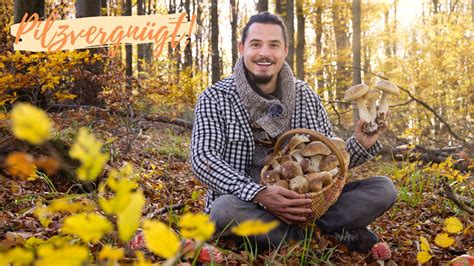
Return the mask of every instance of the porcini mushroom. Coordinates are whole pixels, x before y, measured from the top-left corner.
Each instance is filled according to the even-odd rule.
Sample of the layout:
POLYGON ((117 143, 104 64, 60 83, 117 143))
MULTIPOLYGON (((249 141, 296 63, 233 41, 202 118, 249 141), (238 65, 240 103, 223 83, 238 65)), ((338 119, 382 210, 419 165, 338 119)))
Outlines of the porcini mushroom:
POLYGON ((310 143, 303 149, 301 154, 304 156, 309 157, 313 156, 318 154, 327 155, 331 154, 331 150, 322 142, 320 141, 314 141, 310 143))
POLYGON ((281 175, 278 171, 272 170, 268 170, 263 173, 262 180, 265 184, 272 184, 276 182, 281 179, 281 175))
POLYGON ((313 180, 309 182, 309 190, 312 192, 318 192, 322 190, 323 186, 321 181, 319 180, 313 180))
POLYGON ((284 188, 289 189, 289 186, 288 181, 284 180, 285 179, 281 179, 279 180, 274 183, 274 185, 279 186, 284 188))
POLYGON ((315 155, 311 157, 311 166, 315 171, 319 171, 320 170, 319 166, 321 161, 323 157, 324 156, 317 154, 319 155, 315 155))
POLYGON ((336 147, 340 150, 344 150, 346 145, 345 141, 342 139, 338 137, 332 137, 330 138, 329 138, 332 143, 335 144, 336 147))
POLYGON ((307 171, 311 165, 311 160, 307 159, 309 158, 305 158, 298 163, 300 163, 300 167, 302 168, 303 173, 307 172, 307 171))
POLYGON ((267 165, 271 165, 273 170, 280 171, 280 163, 278 163, 277 159, 275 154, 271 153, 273 154, 269 154, 265 157, 264 164, 267 165))
POLYGON ((359 84, 354 86, 353 86, 346 90, 344 98, 345 101, 349 101, 354 100, 356 104, 359 113, 359 117, 365 121, 369 121, 370 120, 370 116, 366 105, 366 101, 363 96, 367 93, 369 89, 367 85, 363 84, 359 84))
POLYGON ((294 149, 289 152, 290 155, 295 158, 298 163, 302 161, 304 159, 302 155, 302 150, 300 149, 294 149))
POLYGON ((380 92, 376 90, 370 89, 363 97, 366 102, 368 105, 369 114, 370 118, 364 124, 363 128, 363 132, 370 134, 375 134, 373 133, 377 132, 378 126, 376 122, 375 122, 377 114, 377 109, 376 102, 380 96, 380 92))
POLYGON ((298 135, 293 136, 290 140, 288 144, 288 148, 290 152, 292 150, 294 149, 300 144, 310 141, 308 137, 304 135, 296 134, 298 135))
POLYGON ((382 97, 379 104, 379 108, 378 113, 386 113, 388 110, 389 103, 389 99, 390 95, 398 95, 399 93, 399 88, 395 85, 389 81, 385 80, 380 80, 375 83, 375 87, 379 90, 382 91, 382 97))
POLYGON ((312 180, 317 180, 321 182, 323 187, 325 187, 331 184, 332 182, 332 177, 330 173, 325 171, 323 172, 307 174, 306 177, 310 183, 314 181, 312 180))
POLYGON ((339 163, 337 158, 336 156, 331 154, 327 156, 322 159, 319 165, 320 170, 323 171, 329 171, 336 167, 339 163))
POLYGON ((282 177, 286 179, 287 180, 289 180, 296 176, 301 175, 303 174, 302 170, 299 164, 299 163, 292 161, 288 161, 280 165, 280 171, 282 175, 282 177))
POLYGON ((308 192, 309 188, 309 184, 306 178, 305 179, 302 175, 298 175, 290 180, 289 185, 290 189, 301 194, 304 193, 308 192))

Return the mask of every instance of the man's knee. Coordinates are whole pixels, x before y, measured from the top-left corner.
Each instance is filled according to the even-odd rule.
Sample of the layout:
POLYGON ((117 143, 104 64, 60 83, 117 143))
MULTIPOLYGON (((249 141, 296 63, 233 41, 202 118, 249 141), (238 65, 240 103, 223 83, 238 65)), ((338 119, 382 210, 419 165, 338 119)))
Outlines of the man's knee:
POLYGON ((236 213, 236 207, 239 203, 240 199, 233 195, 222 195, 215 200, 211 205, 210 214, 211 218, 216 224, 218 228, 223 227, 235 221, 236 213))
POLYGON ((383 176, 376 176, 378 177, 374 177, 375 182, 377 182, 377 185, 380 195, 379 199, 377 199, 380 203, 382 208, 387 209, 391 207, 395 202, 397 198, 397 192, 393 182, 390 178, 383 176))

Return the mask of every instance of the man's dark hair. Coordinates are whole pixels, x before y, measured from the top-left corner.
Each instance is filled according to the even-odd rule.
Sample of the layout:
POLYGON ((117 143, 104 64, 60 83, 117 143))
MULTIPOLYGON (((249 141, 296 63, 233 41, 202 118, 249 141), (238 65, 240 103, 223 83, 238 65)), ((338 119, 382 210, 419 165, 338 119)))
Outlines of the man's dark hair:
POLYGON ((243 29, 242 32, 241 42, 244 43, 247 37, 249 28, 253 23, 272 24, 278 25, 281 27, 285 44, 286 46, 287 44, 287 29, 283 21, 280 16, 267 12, 261 12, 261 13, 251 16, 249 20, 243 29))

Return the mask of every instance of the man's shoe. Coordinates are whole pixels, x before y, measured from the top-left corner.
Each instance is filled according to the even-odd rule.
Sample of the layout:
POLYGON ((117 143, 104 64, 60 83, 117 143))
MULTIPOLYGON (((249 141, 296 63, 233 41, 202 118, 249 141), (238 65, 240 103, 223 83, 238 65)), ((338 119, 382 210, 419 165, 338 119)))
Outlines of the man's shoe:
POLYGON ((335 237, 338 242, 347 246, 350 251, 355 251, 365 253, 369 252, 374 244, 375 244, 379 241, 377 236, 371 231, 366 228, 354 228, 356 229, 345 230, 338 232, 334 232, 328 235, 335 237))

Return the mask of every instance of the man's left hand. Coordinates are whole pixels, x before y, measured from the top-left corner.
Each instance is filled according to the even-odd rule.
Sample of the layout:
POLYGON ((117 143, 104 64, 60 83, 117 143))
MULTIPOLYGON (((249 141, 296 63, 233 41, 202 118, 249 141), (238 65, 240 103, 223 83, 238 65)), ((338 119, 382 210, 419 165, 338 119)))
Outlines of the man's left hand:
POLYGON ((355 129, 355 136, 356 140, 360 143, 365 150, 367 150, 371 148, 375 143, 378 139, 380 135, 384 130, 385 132, 386 127, 378 131, 371 135, 365 134, 362 130, 362 128, 365 122, 364 120, 360 119, 357 123, 355 129))

